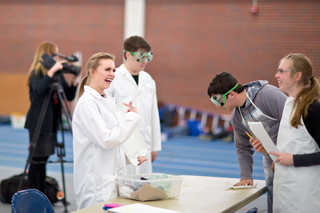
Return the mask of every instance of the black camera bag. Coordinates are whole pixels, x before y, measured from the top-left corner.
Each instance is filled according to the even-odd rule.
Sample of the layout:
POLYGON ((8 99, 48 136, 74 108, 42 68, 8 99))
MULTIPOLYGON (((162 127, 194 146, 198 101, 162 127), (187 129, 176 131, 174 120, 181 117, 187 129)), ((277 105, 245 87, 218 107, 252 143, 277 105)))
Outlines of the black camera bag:
MULTIPOLYGON (((11 203, 11 200, 13 196, 18 190, 19 185, 22 177, 22 174, 18 174, 20 175, 15 175, 6 179, 1 180, 0 188, 0 201, 3 203, 11 203)), ((60 200, 57 198, 59 194, 61 194, 58 184, 57 180, 51 177, 46 177, 46 190, 47 192, 45 194, 49 200, 52 204, 60 200)), ((28 181, 28 177, 26 174, 23 180, 21 190, 24 190, 29 188, 28 181)))

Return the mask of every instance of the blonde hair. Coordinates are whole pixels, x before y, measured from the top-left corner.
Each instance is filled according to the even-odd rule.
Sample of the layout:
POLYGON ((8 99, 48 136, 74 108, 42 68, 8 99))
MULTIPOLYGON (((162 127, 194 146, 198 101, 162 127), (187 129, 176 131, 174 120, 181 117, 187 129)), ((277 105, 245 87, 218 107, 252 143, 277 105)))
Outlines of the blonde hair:
POLYGON ((45 52, 46 53, 50 55, 53 53, 56 53, 57 46, 53 43, 49 41, 43 41, 43 42, 38 45, 40 46, 38 46, 35 54, 31 65, 29 69, 28 76, 27 85, 30 86, 30 78, 33 73, 35 73, 35 75, 39 75, 40 71, 43 75, 46 75, 48 71, 42 64, 42 56, 45 52))
POLYGON ((114 61, 115 60, 115 56, 111 54, 102 52, 98 53, 97 53, 91 56, 87 63, 86 70, 87 70, 87 74, 86 75, 82 80, 80 84, 79 93, 79 98, 81 97, 84 92, 84 85, 88 85, 90 81, 90 70, 92 70, 92 72, 95 72, 97 68, 100 64, 99 64, 101 59, 109 59, 114 61))
POLYGON ((302 125, 301 120, 302 114, 306 118, 308 114, 308 109, 311 104, 315 101, 320 101, 320 87, 319 83, 317 79, 313 77, 313 67, 311 62, 309 58, 304 55, 299 53, 291 54, 284 57, 280 62, 284 60, 291 60, 293 65, 289 68, 291 75, 299 72, 302 74, 298 84, 301 84, 305 87, 298 93, 294 103, 293 108, 297 108, 291 118, 291 126, 297 128, 298 128, 298 125, 302 125))

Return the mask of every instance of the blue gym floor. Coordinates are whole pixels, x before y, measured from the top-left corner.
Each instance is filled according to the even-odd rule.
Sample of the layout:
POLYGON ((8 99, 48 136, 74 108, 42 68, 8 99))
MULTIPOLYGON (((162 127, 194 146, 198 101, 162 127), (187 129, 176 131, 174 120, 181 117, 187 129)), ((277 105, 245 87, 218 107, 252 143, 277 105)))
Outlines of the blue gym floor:
MULTIPOLYGON (((211 176, 220 177, 239 178, 239 171, 235 149, 234 142, 223 142, 222 140, 206 141, 202 140, 197 137, 187 136, 182 137, 175 137, 163 142, 162 149, 153 165, 154 172, 159 173, 164 173, 176 175, 188 175, 211 176)), ((28 131, 24 129, 14 129, 8 124, 0 124, 0 181, 9 177, 23 172, 28 154, 28 146, 29 142, 28 131)), ((70 204, 67 211, 76 211, 75 200, 73 190, 73 167, 72 138, 70 132, 65 132, 65 148, 66 156, 62 159, 68 162, 64 164, 67 194, 67 199, 70 204)), ((237 211, 236 213, 244 213, 254 207, 258 207, 259 213, 263 213, 267 212, 266 208, 266 195, 264 195, 237 211)), ((262 163, 262 154, 256 153, 254 157, 253 179, 264 179, 262 163)), ((56 178, 59 182, 59 186, 62 187, 61 170, 61 163, 51 163, 47 165, 47 175, 56 178)), ((4 213, 11 212, 11 204, 0 203, 0 213, 4 213)), ((54 204, 54 208, 57 213, 65 211, 65 208, 61 202, 54 204)), ((52 155, 48 160, 55 161, 58 159, 56 155, 52 155)), ((59 134, 59 142, 61 142, 61 134, 59 134)))
MULTIPOLYGON (((193 175, 237 178, 239 178, 239 168, 235 149, 234 142, 224 142, 220 140, 205 141, 193 136, 183 136, 170 139, 162 143, 162 149, 153 165, 154 172, 161 173, 165 173, 177 175, 193 175)), ((14 129, 9 125, 0 125, 0 166, 19 168, 23 171, 28 155, 28 143, 29 145, 28 131, 24 129, 14 129)), ((72 138, 70 132, 65 132, 64 136, 65 140, 65 150, 66 154, 63 159, 67 161, 64 165, 65 169, 65 173, 73 173, 73 167, 72 138)), ((262 154, 255 153, 254 158, 253 179, 264 179, 262 163, 262 154)), ((60 163, 52 163, 48 165, 48 171, 61 172, 60 163)), ((49 160, 54 161, 58 159, 57 155, 52 155, 49 160)), ((59 134, 59 141, 61 141, 62 136, 59 134)))

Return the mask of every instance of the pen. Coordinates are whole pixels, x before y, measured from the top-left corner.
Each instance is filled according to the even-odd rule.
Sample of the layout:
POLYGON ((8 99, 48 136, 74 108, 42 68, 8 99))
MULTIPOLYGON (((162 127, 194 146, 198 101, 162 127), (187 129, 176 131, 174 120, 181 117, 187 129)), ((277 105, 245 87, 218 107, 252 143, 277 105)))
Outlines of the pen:
MULTIPOLYGON (((251 138, 254 138, 246 131, 245 131, 247 135, 251 138)), ((263 147, 262 150, 263 151, 265 152, 265 149, 263 147)))

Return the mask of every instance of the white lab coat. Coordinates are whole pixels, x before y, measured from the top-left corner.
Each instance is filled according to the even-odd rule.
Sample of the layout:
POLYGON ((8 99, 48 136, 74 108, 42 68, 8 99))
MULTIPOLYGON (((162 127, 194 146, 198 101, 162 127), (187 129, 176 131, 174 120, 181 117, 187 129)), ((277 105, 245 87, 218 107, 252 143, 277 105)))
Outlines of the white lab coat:
MULTIPOLYGON (((320 175, 320 165, 304 167, 283 166, 276 162, 275 166, 273 208, 273 213, 320 212, 320 183, 319 179, 320 175)), ((297 129, 290 126, 290 115, 293 107, 294 99, 293 97, 288 97, 284 107, 283 115, 280 124, 277 142, 277 147, 281 153, 300 154, 305 154, 319 152, 319 147, 307 130, 303 123, 303 119, 301 119, 303 126, 299 125, 297 129)))
POLYGON ((152 173, 151 155, 151 151, 161 151, 161 136, 160 123, 157 99, 156 90, 156 86, 155 82, 152 78, 147 72, 143 71, 139 71, 139 84, 137 85, 134 79, 127 69, 125 67, 123 63, 116 71, 114 79, 109 88, 104 91, 109 95, 115 97, 116 104, 121 103, 128 103, 132 100, 133 105, 137 107, 138 113, 141 119, 139 125, 139 129, 146 143, 148 148, 148 152, 146 156, 147 161, 140 165, 135 168, 131 165, 128 165, 127 168, 128 174, 136 173, 137 174, 148 173, 152 173))
POLYGON ((79 100, 74 111, 72 124, 73 134, 74 176, 74 188, 77 205, 77 209, 84 208, 113 198, 117 197, 116 176, 126 174, 126 161, 124 152, 121 148, 121 144, 126 141, 138 124, 139 120, 139 114, 130 111, 126 115, 126 122, 119 125, 117 117, 114 98, 107 96, 103 97, 95 90, 88 86, 85 86, 85 91, 79 100))

